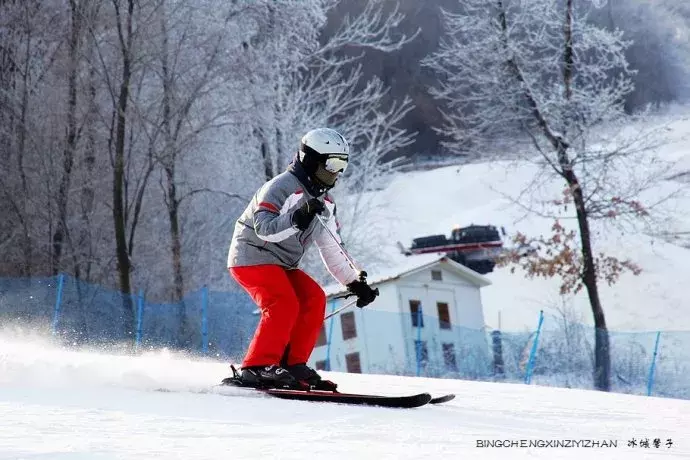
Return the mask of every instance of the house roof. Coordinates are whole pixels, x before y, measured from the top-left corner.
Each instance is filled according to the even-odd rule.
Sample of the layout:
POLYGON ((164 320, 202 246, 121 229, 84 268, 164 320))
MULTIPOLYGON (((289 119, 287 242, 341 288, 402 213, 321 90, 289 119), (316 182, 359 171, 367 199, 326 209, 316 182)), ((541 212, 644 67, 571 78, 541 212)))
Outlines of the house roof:
MULTIPOLYGON (((407 257, 405 263, 378 271, 374 273, 370 273, 367 280, 369 285, 376 285, 402 278, 437 265, 440 265, 478 287, 484 287, 492 284, 489 279, 442 254, 422 254, 407 257), (376 275, 371 278, 372 274, 376 275)), ((328 297, 340 294, 346 292, 346 288, 338 284, 333 284, 324 287, 324 291, 328 297)))

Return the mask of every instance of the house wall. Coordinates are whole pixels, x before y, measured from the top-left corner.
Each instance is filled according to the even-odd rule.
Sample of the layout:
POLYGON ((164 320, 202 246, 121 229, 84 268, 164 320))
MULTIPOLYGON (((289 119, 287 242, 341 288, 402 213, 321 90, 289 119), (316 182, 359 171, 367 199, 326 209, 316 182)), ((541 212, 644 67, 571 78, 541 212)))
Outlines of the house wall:
MULTIPOLYGON (((327 336, 330 340, 330 360, 331 370, 341 372, 347 372, 345 355, 350 353, 359 352, 361 369, 363 373, 384 373, 393 368, 392 364, 406 360, 398 302, 396 285, 392 282, 380 284, 376 286, 379 290, 379 296, 374 303, 362 309, 353 306, 326 320, 324 324, 327 336), (341 314, 348 312, 354 312, 357 336, 343 341, 341 314)), ((322 345, 315 348, 309 360, 310 366, 316 366, 316 362, 326 360, 329 355, 329 345, 322 345)), ((336 310, 352 298, 327 302, 327 313, 336 310)))
MULTIPOLYGON (((409 372, 416 370, 416 357, 415 340, 420 339, 427 342, 429 361, 443 364, 442 343, 452 343, 461 366, 462 354, 467 354, 468 349, 484 349, 488 357, 488 344, 483 333, 477 333, 484 327, 484 319, 479 288, 452 271, 444 268, 442 263, 428 269, 377 285, 380 295, 374 303, 362 309, 355 307, 345 310, 354 312, 358 337, 343 341, 340 314, 325 322, 327 336, 330 340, 330 364, 333 371, 346 372, 345 354, 359 352, 362 373, 390 373, 404 369, 409 372), (413 327, 409 304, 409 299, 420 300, 424 317, 424 328, 413 327), (452 329, 441 329, 436 302, 446 302, 449 306, 452 329), (443 281, 431 280, 431 270, 441 270, 443 281)), ((328 354, 328 345, 316 347, 308 363, 314 367, 317 361, 325 361, 328 354)), ((345 300, 335 300, 335 309, 339 308, 345 300)), ((333 302, 328 302, 327 311, 333 311, 333 302)))
POLYGON ((376 305, 378 301, 370 305, 375 307, 367 312, 362 312, 361 318, 366 333, 363 338, 367 355, 367 373, 391 374, 409 365, 408 354, 404 338, 403 327, 405 318, 400 314, 398 294, 396 280, 388 283, 378 286, 381 294, 387 300, 380 305, 376 305))
MULTIPOLYGON (((474 329, 482 329, 485 324, 480 292, 480 288, 461 277, 453 271, 446 269, 443 264, 435 266, 410 275, 400 280, 396 285, 418 288, 420 297, 425 297, 423 304, 424 315, 438 316, 436 301, 444 301, 445 296, 443 292, 450 290, 453 296, 452 303, 454 307, 451 311, 451 321, 453 325, 474 329), (442 281, 432 280, 431 274, 432 270, 442 272, 442 281)), ((404 305, 400 306, 409 314, 409 303, 404 299, 404 305)))
MULTIPOLYGON (((458 372, 472 375, 485 366, 489 357, 489 346, 486 336, 483 332, 484 318, 479 288, 473 285, 449 270, 437 266, 414 274, 397 283, 400 311, 405 320, 402 328, 407 360, 412 371, 417 372, 417 352, 415 344, 418 340, 426 343, 428 363, 440 371, 453 371, 452 367, 447 369, 443 349, 444 344, 452 344, 458 372), (442 328, 439 319, 437 302, 448 303, 451 325, 450 329, 442 328), (421 304, 423 319, 423 327, 414 326, 409 300, 417 300, 421 304), (442 281, 431 280, 431 269, 442 271, 442 281)), ((420 375, 427 375, 424 366, 420 365, 420 375)))

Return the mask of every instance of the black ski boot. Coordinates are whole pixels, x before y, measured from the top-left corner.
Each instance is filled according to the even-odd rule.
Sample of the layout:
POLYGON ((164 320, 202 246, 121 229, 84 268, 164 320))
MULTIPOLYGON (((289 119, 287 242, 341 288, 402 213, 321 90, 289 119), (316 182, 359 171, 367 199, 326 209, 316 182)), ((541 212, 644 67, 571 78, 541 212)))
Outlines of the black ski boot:
POLYGON ((276 365, 262 366, 244 367, 239 373, 232 365, 233 377, 224 378, 221 385, 232 385, 257 388, 281 388, 298 389, 303 387, 297 381, 286 369, 276 365))
POLYGON ((304 363, 292 365, 284 367, 295 379, 303 385, 313 390, 328 391, 336 392, 337 385, 333 382, 328 380, 324 380, 315 370, 309 367, 304 363))

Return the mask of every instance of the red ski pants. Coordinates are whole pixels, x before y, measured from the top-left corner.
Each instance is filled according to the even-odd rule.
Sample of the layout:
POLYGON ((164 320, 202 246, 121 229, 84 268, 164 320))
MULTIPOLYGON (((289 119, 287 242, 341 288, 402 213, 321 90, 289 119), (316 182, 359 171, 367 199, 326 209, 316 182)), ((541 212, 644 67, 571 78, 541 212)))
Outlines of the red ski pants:
POLYGON ((309 275, 298 269, 289 270, 277 265, 259 265, 229 268, 231 276, 247 291, 261 311, 261 318, 241 367, 279 365, 289 343, 288 365, 306 363, 309 358, 318 338, 324 319, 326 300, 325 292, 309 275))

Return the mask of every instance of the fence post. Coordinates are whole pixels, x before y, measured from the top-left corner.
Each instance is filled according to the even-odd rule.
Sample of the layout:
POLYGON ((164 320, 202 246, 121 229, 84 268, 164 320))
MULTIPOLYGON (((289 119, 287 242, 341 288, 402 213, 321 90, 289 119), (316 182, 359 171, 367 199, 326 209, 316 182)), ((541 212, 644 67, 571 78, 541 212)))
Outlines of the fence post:
MULTIPOLYGON (((326 365, 326 370, 331 372, 331 364, 330 355, 332 339, 333 327, 334 323, 335 315, 330 317, 329 329, 327 337, 326 365)), ((336 301, 334 298, 331 302, 331 313, 335 312, 336 301)))
POLYGON ((495 330, 491 332, 492 343, 493 361, 493 370, 494 376, 499 378, 504 377, 504 364, 502 348, 502 339, 500 330, 495 330))
POLYGON ((58 326, 62 300, 64 284, 64 274, 58 274, 58 282, 56 300, 54 308, 54 315, 52 329, 52 334, 56 336, 58 326))
POLYGON ((202 289, 202 312, 201 325, 202 347, 202 352, 207 355, 208 352, 208 318, 207 314, 208 310, 208 288, 205 284, 202 289))
POLYGON ((144 304, 144 295, 143 290, 140 289, 139 294, 137 298, 137 321, 135 341, 135 352, 137 352, 141 343, 142 335, 143 316, 144 304))
POLYGON ((648 378, 647 387, 647 396, 650 396, 651 394, 654 378, 655 368, 655 364, 660 338, 660 331, 658 331, 656 337, 655 345, 653 355, 652 361, 650 367, 648 378))
POLYGON ((533 342, 527 367, 526 371, 525 380, 525 384, 530 384, 531 380, 532 373, 537 350, 538 342, 541 329, 543 322, 543 311, 540 311, 540 314, 537 331, 533 342))
POLYGON ((417 340, 415 345, 416 355, 416 376, 419 377, 421 373, 421 353, 422 349, 421 338, 421 332, 423 321, 422 311, 422 307, 421 302, 418 307, 417 314, 417 340))

